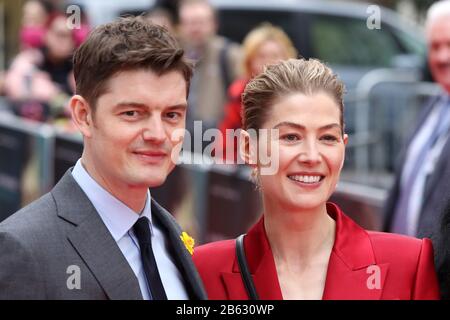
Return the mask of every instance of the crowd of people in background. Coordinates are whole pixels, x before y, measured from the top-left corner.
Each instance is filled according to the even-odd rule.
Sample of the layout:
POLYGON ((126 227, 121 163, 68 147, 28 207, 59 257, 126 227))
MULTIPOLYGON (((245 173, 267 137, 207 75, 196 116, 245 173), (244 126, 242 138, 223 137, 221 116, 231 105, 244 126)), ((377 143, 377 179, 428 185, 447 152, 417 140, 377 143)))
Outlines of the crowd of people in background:
POLYGON ((72 57, 74 51, 85 39, 89 31, 89 25, 86 17, 82 17, 80 27, 69 29, 66 23, 67 17, 64 11, 53 6, 50 2, 42 0, 29 0, 24 4, 20 32, 19 30, 20 50, 10 64, 4 78, 3 93, 7 98, 13 113, 24 118, 42 122, 52 122, 58 119, 67 119, 67 101, 75 91, 75 83, 73 78, 72 57))

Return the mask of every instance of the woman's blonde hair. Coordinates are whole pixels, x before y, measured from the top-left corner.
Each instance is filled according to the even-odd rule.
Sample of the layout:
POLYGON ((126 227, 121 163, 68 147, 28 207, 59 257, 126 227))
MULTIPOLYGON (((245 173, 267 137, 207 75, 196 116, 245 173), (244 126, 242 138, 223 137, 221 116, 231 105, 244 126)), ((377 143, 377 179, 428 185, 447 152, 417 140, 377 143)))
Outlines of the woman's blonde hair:
POLYGON ((288 58, 297 58, 297 51, 293 45, 292 42, 285 32, 281 28, 273 26, 269 23, 265 23, 250 31, 246 36, 243 42, 243 51, 244 55, 243 60, 243 67, 244 71, 247 76, 251 76, 251 62, 260 46, 265 42, 272 40, 280 44, 284 48, 288 58))
POLYGON ((243 127, 245 130, 252 129, 258 130, 266 120, 272 106, 281 98, 293 93, 300 93, 306 95, 310 95, 322 92, 327 94, 334 99, 340 110, 340 123, 343 134, 344 128, 343 111, 344 113, 343 97, 345 90, 344 84, 330 68, 318 60, 312 59, 307 60, 303 59, 290 59, 274 65, 267 66, 263 72, 251 80, 247 85, 242 96, 242 103, 243 107, 242 111, 243 127))

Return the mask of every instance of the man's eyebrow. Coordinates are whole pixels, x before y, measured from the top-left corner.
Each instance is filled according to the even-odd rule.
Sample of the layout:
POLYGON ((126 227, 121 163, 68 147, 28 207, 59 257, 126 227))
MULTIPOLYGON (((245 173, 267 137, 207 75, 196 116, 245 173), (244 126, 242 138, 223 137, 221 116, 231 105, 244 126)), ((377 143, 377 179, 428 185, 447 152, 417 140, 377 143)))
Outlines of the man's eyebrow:
MULTIPOLYGON (((147 104, 143 103, 129 101, 122 101, 124 102, 120 102, 114 105, 114 109, 118 109, 128 107, 146 108, 150 108, 149 107, 147 104)), ((165 109, 187 109, 187 104, 185 103, 181 103, 179 104, 173 105, 165 107, 165 109)))
POLYGON ((166 109, 183 109, 183 110, 187 109, 187 103, 180 103, 182 104, 178 104, 166 107, 166 109))
POLYGON ((114 105, 114 109, 117 109, 127 107, 133 107, 144 108, 148 108, 148 106, 146 104, 137 102, 129 101, 123 101, 114 105))

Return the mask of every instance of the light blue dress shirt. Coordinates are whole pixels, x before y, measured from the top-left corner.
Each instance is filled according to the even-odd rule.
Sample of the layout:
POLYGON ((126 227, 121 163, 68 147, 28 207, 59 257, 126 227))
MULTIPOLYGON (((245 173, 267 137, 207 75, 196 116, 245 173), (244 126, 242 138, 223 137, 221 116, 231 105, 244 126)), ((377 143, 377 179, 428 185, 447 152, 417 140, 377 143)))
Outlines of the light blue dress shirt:
POLYGON ((168 299, 186 300, 188 297, 181 274, 173 262, 166 243, 164 234, 161 229, 152 223, 150 192, 148 191, 145 207, 140 215, 127 206, 108 192, 93 179, 85 169, 81 163, 81 158, 77 162, 71 174, 92 203, 125 257, 137 278, 143 298, 147 300, 151 299, 151 294, 147 282, 141 259, 138 241, 133 231, 133 226, 138 219, 143 216, 147 217, 150 222, 150 229, 152 236, 152 246, 158 268, 165 291, 168 299))

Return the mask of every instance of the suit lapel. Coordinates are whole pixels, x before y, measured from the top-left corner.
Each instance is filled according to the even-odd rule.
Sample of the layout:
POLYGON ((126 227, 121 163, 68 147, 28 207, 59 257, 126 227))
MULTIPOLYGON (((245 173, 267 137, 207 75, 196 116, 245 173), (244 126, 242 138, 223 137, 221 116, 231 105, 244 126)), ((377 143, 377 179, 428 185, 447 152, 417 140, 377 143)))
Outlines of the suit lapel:
MULTIPOLYGON (((258 295, 261 300, 281 300, 283 299, 272 255, 270 251, 265 254, 256 271, 252 272, 252 268, 250 265, 250 270, 258 295)), ((242 279, 237 262, 236 260, 233 268, 233 272, 222 272, 221 276, 226 288, 228 298, 232 300, 244 300, 249 299, 245 288, 242 279)))
POLYGON ((110 299, 118 299, 122 300, 133 299, 142 299, 141 293, 137 279, 131 268, 114 240, 107 230, 102 230, 106 228, 101 222, 87 221, 68 234, 68 239, 92 272, 110 299))
POLYGON ((327 273, 326 283, 322 299, 325 300, 379 300, 382 295, 384 284, 389 268, 388 264, 375 265, 353 269, 344 263, 338 255, 331 253, 329 265, 331 267, 327 273))
POLYGON ((58 216, 68 222, 72 225, 67 234, 68 239, 76 251, 78 253, 110 299, 142 299, 142 297, 137 279, 134 273, 111 235, 93 206, 89 200, 73 178, 69 170, 55 187, 52 192, 57 208, 58 216))
POLYGON ((424 191, 423 202, 421 203, 426 203, 426 202, 434 189, 435 191, 435 187, 442 178, 442 176, 445 170, 444 169, 448 164, 448 156, 446 156, 450 154, 450 137, 446 142, 442 150, 441 156, 440 156, 435 168, 431 176, 427 179, 424 191))
MULTIPOLYGON (((281 289, 279 285, 274 259, 270 247, 264 228, 264 220, 262 217, 259 222, 249 231, 244 240, 244 244, 248 265, 257 291, 260 299, 265 300, 281 300, 282 296, 281 289)), ((230 299, 248 299, 248 298, 241 276, 236 257, 231 272, 223 272, 222 276, 228 295, 230 299)))
MULTIPOLYGON (((423 109, 419 114, 417 118, 415 127, 411 134, 409 136, 409 140, 408 138, 407 145, 409 146, 420 130, 428 117, 432 111, 436 103, 440 100, 441 96, 440 95, 436 95, 431 98, 425 103, 425 107, 423 109)), ((406 157, 406 153, 405 151, 405 155, 406 157)))
POLYGON ((345 299, 374 300, 381 299, 385 281, 389 268, 389 264, 377 264, 375 258, 369 236, 366 231, 342 213, 340 209, 332 203, 327 203, 327 209, 328 213, 336 222, 336 236, 335 241, 328 265, 327 276, 323 296, 323 300, 340 300, 345 299))
POLYGON ((152 199, 152 214, 164 229, 169 241, 170 247, 173 252, 173 257, 177 266, 183 277, 187 286, 187 290, 191 299, 206 299, 207 297, 199 275, 192 261, 192 257, 181 240, 180 238, 182 231, 172 216, 162 207, 158 203, 152 199))
MULTIPOLYGON (((417 123, 419 123, 414 130, 412 135, 410 135, 407 145, 404 149, 402 158, 401 163, 403 164, 407 155, 408 150, 411 144, 416 137, 419 132, 436 105, 441 100, 441 94, 431 98, 421 114, 419 115, 417 123)), ((440 157, 435 170, 433 170, 433 174, 427 179, 424 191, 424 198, 423 203, 425 203, 433 188, 430 188, 442 177, 442 171, 438 169, 445 165, 447 158, 445 157, 440 157)), ((446 143, 442 151, 442 154, 448 154, 450 151, 450 138, 446 143)), ((401 175, 403 170, 403 165, 400 172, 401 175)), ((400 177, 402 176, 398 175, 398 180, 400 177)))
POLYGON ((439 100, 439 96, 437 96, 432 98, 428 101, 423 109, 420 113, 417 119, 416 124, 406 140, 406 143, 401 147, 400 152, 400 156, 398 157, 396 162, 397 166, 396 171, 398 172, 397 176, 397 180, 399 184, 401 172, 402 173, 406 157, 407 157, 409 147, 420 130, 428 117, 432 111, 436 102, 439 100))

